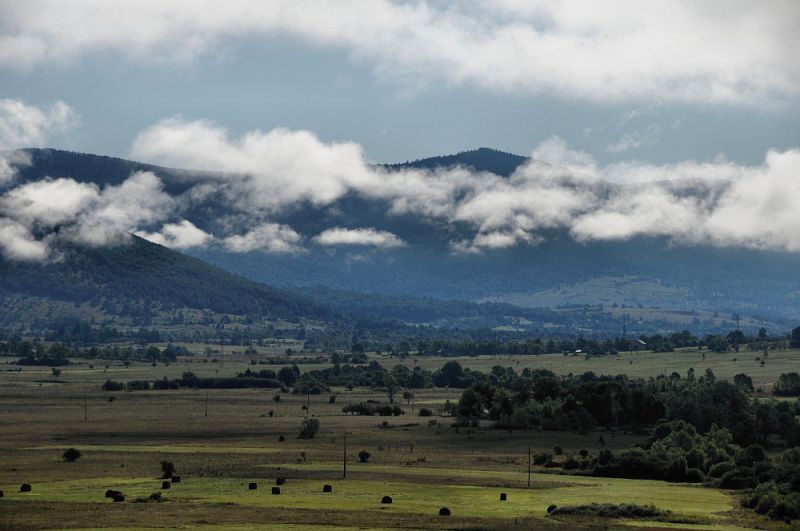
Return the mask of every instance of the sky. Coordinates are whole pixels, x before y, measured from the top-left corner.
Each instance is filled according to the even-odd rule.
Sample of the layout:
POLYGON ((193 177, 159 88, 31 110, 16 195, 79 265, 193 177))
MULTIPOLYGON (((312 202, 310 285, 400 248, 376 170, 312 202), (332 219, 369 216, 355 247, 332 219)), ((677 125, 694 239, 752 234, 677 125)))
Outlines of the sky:
MULTIPOLYGON (((173 205, 173 218, 137 217, 112 203, 117 191, 76 187, 64 180, 0 195, 0 237, 20 243, 18 256, 47 257, 51 235, 41 227, 64 224, 23 209, 19 200, 38 202, 66 186, 79 198, 64 212, 99 215, 94 225, 75 225, 71 238, 103 243, 112 236, 95 233, 104 224, 179 248, 221 243, 232 251, 291 252, 302 244, 401 246, 403 240, 370 227, 333 227, 319 235, 303 235, 269 220, 271 213, 301 200, 323 208, 349 191, 392 201, 396 211, 418 211, 446 222, 469 221, 477 228, 473 240, 453 243, 453 250, 470 252, 536 242, 539 228, 564 225, 577 239, 624 238, 639 234, 664 234, 693 241, 799 250, 800 240, 782 233, 796 230, 800 221, 781 200, 797 191, 800 154, 800 5, 795 1, 655 1, 650 2, 507 0, 485 1, 294 0, 203 2, 183 0, 74 0, 0 0, 0 150, 41 146, 118 156, 173 166, 243 172, 250 178, 224 185, 229 203, 257 209, 259 230, 212 235, 180 217, 180 205, 221 183, 200 182, 193 198, 150 197, 160 201, 144 212, 173 205), (541 167, 524 169, 511 184, 499 180, 489 189, 475 175, 406 175, 395 185, 366 168, 371 162, 397 162, 473 149, 481 145, 535 157, 566 170, 556 185, 541 167), (591 179, 631 184, 680 179, 732 180, 736 185, 713 201, 688 203, 679 191, 654 184, 608 200, 591 179), (575 194, 576 178, 586 195, 575 194), (498 206, 511 212, 498 218, 498 206)), ((0 185, 13 186, 18 154, 0 157, 0 185)), ((158 176, 133 175, 130 190, 159 190, 158 176)))

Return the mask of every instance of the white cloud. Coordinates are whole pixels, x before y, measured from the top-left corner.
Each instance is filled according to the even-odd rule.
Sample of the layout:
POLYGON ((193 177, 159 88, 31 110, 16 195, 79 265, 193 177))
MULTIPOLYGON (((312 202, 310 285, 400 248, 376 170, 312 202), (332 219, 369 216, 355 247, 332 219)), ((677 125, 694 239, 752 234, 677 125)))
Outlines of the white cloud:
POLYGON ((28 261, 40 261, 46 259, 49 254, 49 244, 47 239, 38 240, 33 236, 28 228, 18 222, 8 219, 0 217, 0 253, 6 257, 13 260, 28 261))
POLYGON ((271 253, 292 253, 302 251, 298 244, 302 237, 289 226, 273 223, 264 223, 241 235, 227 236, 223 241, 225 247, 230 251, 240 253, 255 251, 261 251, 271 253))
POLYGON ((26 69, 42 63, 67 63, 91 54, 112 53, 142 61, 193 61, 205 55, 218 54, 223 46, 248 40, 287 35, 321 48, 337 47, 351 54, 356 61, 372 65, 377 76, 401 83, 470 85, 489 90, 530 94, 545 93, 596 101, 634 100, 762 104, 798 96, 800 69, 794 53, 800 46, 800 5, 792 0, 757 2, 737 0, 723 4, 687 0, 632 3, 622 0, 553 2, 545 0, 514 0, 449 3, 422 0, 417 2, 296 0, 207 2, 132 0, 126 2, 31 0, 5 3, 0 8, 0 65, 26 69))
MULTIPOLYGON (((544 141, 532 153, 533 159, 507 178, 456 167, 433 172, 413 169, 391 172, 366 163, 361 147, 352 143, 324 143, 309 132, 278 129, 267 132, 254 131, 236 139, 214 123, 168 120, 145 131, 134 144, 133 156, 168 165, 226 171, 218 177, 200 177, 190 196, 201 202, 213 190, 242 215, 255 221, 307 202, 322 208, 349 194, 388 202, 390 214, 417 214, 438 223, 469 225, 476 231, 471 239, 452 243, 454 251, 476 252, 538 242, 543 229, 566 228, 579 240, 631 238, 638 235, 665 236, 679 241, 795 250, 794 238, 784 234, 795 220, 793 211, 778 199, 796 196, 789 175, 797 176, 800 166, 795 151, 769 153, 764 164, 752 166, 735 164, 722 158, 708 162, 689 161, 660 165, 629 161, 600 166, 590 154, 570 148, 563 139, 553 137, 544 141), (764 198, 761 204, 746 197, 764 198)), ((268 223, 259 229, 223 240, 226 247, 237 252, 260 249, 276 252, 293 250, 301 237, 292 228, 268 223)), ((375 234, 330 229, 317 237, 319 243, 380 242, 375 234)))
POLYGON ((337 245, 352 245, 371 246, 383 248, 391 248, 404 246, 405 242, 393 233, 385 231, 380 231, 373 228, 345 229, 347 228, 336 227, 324 231, 314 238, 319 244, 328 246, 337 245))
POLYGON ((125 235, 141 226, 152 224, 170 216, 175 201, 163 191, 160 179, 151 172, 137 172, 118 186, 108 186, 102 189, 93 184, 81 183, 69 178, 47 179, 23 184, 0 195, 0 223, 3 227, 3 253, 7 258, 42 259, 49 257, 52 245, 58 241, 73 242, 93 246, 103 246, 123 241, 125 235))
POLYGON ((185 219, 177 223, 165 223, 159 232, 151 232, 139 231, 135 232, 136 235, 149 241, 157 244, 175 249, 187 249, 207 246, 214 239, 212 235, 195 226, 192 222, 185 219))
POLYGON ((642 130, 638 130, 630 133, 625 133, 615 142, 608 145, 607 150, 612 153, 620 153, 638 149, 645 146, 651 145, 657 142, 660 135, 660 127, 653 123, 642 130))
POLYGON ((12 181, 16 174, 16 168, 30 163, 30 158, 27 153, 20 151, 11 151, 19 148, 43 146, 51 136, 67 132, 79 122, 79 116, 70 106, 60 100, 46 109, 30 105, 18 99, 0 99, 0 186, 12 181))

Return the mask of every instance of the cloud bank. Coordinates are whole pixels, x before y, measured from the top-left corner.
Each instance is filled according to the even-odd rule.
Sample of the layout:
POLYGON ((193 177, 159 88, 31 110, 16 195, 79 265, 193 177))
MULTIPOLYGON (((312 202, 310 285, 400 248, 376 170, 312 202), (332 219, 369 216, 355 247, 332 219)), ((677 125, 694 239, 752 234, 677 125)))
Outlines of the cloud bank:
POLYGON ((798 97, 800 66, 795 56, 800 46, 800 4, 792 0, 711 2, 685 0, 632 3, 621 0, 552 2, 544 0, 492 0, 450 3, 427 1, 353 0, 337 2, 322 0, 233 0, 226 3, 146 0, 61 2, 53 0, 0 3, 0 67, 29 68, 42 64, 66 64, 96 55, 110 53, 146 62, 192 62, 253 39, 290 36, 309 46, 339 49, 349 54, 355 62, 371 66, 378 78, 402 84, 412 78, 414 87, 427 84, 467 85, 497 92, 531 94, 546 93, 593 101, 649 100, 753 105, 798 97))
POLYGON ((80 119, 77 113, 68 105, 60 100, 47 108, 41 108, 27 104, 19 99, 0 99, 0 186, 11 182, 16 174, 16 168, 31 163, 27 153, 12 150, 25 147, 36 147, 45 145, 48 139, 54 135, 64 133, 76 125, 80 119))
MULTIPOLYGON (((572 149, 559 137, 550 138, 532 151, 531 160, 508 178, 457 168, 428 171, 413 169, 390 171, 368 163, 357 143, 324 143, 309 132, 278 129, 267 132, 254 131, 237 138, 213 122, 170 119, 143 131, 132 147, 133 157, 170 166, 225 170, 225 175, 198 183, 197 188, 224 196, 229 205, 246 215, 270 216, 303 203, 322 208, 350 194, 387 202, 389 215, 413 213, 443 224, 466 224, 476 230, 472 239, 452 242, 454 251, 477 252, 539 242, 544 229, 564 228, 580 241, 623 239, 639 236, 666 236, 678 242, 800 251, 800 216, 790 200, 800 189, 800 150, 768 151, 763 164, 747 166, 720 159, 708 162, 686 161, 674 164, 656 165, 631 161, 600 166, 590 154, 572 149)), ((355 230, 332 228, 314 238, 322 245, 363 243, 383 247, 397 246, 401 238, 369 228, 355 230)), ((234 239, 228 249, 245 251, 260 248, 256 235, 234 239)), ((278 228, 270 227, 268 234, 278 234, 278 228)))
POLYGON ((142 226, 151 225, 169 217, 175 206, 174 199, 164 192, 159 177, 149 172, 137 172, 119 185, 100 188, 93 184, 82 183, 70 178, 47 179, 20 185, 0 195, 0 252, 9 259, 28 260, 44 260, 52 258, 53 245, 60 241, 91 246, 103 246, 121 242, 126 234, 142 226))
POLYGON ((573 149, 563 140, 554 136, 533 149, 530 160, 507 178, 462 168, 388 170, 365 160, 361 146, 351 142, 324 143, 311 132, 280 129, 250 132, 237 137, 213 122, 167 119, 141 132, 133 144, 131 156, 144 162, 215 171, 182 175, 189 191, 174 197, 166 193, 157 174, 137 172, 120 185, 102 187, 80 181, 79 176, 49 178, 16 186, 0 194, 0 252, 9 259, 47 260, 62 241, 98 246, 118 242, 128 231, 175 249, 215 246, 234 252, 296 253, 306 251, 306 245, 365 245, 390 251, 408 245, 401 235, 375 227, 343 227, 335 221, 315 234, 306 234, 280 220, 283 214, 300 209, 342 208, 338 201, 351 195, 385 204, 387 216, 410 214, 456 234, 450 243, 453 252, 479 253, 540 242, 549 229, 567 230, 577 241, 623 240, 639 236, 665 237, 676 243, 730 246, 800 252, 800 211, 793 202, 800 194, 800 149, 767 152, 761 165, 740 165, 721 158, 707 162, 688 161, 663 166, 630 161, 601 166, 590 154, 573 149), (214 212, 219 222, 211 235, 206 219, 192 219, 190 212, 214 212))

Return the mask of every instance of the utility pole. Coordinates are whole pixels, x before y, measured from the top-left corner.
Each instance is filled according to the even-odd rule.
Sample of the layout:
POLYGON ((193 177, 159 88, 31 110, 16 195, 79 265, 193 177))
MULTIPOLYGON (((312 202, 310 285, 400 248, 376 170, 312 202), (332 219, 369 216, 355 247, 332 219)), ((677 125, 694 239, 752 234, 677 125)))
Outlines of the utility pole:
POLYGON ((84 391, 84 420, 87 421, 88 419, 88 401, 86 388, 85 384, 83 389, 84 391))
POLYGON ((205 396, 205 406, 204 417, 208 418, 208 397, 209 399, 208 391, 206 391, 205 396))
POLYGON ((527 487, 530 488, 531 486, 531 448, 529 445, 528 450, 528 470, 527 487))
POLYGON ((344 435, 344 441, 343 462, 343 479, 346 479, 347 467, 347 434, 348 434, 345 430, 344 435))

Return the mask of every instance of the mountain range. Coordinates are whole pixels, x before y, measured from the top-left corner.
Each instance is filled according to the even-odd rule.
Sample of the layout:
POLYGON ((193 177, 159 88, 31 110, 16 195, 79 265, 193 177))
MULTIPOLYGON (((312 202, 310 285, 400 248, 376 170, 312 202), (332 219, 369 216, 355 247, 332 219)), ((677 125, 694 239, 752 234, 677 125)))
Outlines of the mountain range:
MULTIPOLYGON (((44 298, 57 294, 66 300, 97 301, 98 293, 82 290, 81 275, 91 268, 99 278, 120 279, 124 290, 179 306, 215 307, 220 312, 266 313, 321 318, 328 312, 368 313, 378 307, 382 317, 406 321, 450 323, 483 314, 481 326, 536 321, 535 311, 580 311, 582 326, 593 328, 587 312, 615 313, 614 328, 622 318, 621 308, 645 317, 651 313, 656 330, 687 327, 685 315, 693 316, 688 326, 711 330, 730 325, 739 313, 754 326, 765 324, 779 331, 798 319, 800 253, 679 244, 662 237, 637 237, 626 240, 578 242, 562 229, 543 230, 541 241, 478 254, 453 252, 452 242, 467 237, 467 229, 455 224, 442 224, 411 214, 390 213, 384 201, 348 194, 323 208, 307 203, 274 213, 273 222, 289 225, 303 235, 318 234, 332 225, 351 228, 371 228, 396 234, 406 245, 388 248, 308 245, 299 253, 236 252, 214 245, 183 250, 197 260, 182 258, 170 266, 178 253, 155 251, 161 248, 137 239, 121 249, 69 249, 72 276, 64 277, 63 263, 25 269, 6 260, 1 267, 3 297, 23 292, 44 298), (218 286, 220 290, 188 288, 186 278, 218 286), (147 282, 156 270, 170 281, 147 282), (194 300, 185 299, 187 290, 198 295, 194 300), (452 301, 463 301, 459 312, 445 309, 459 307, 452 301), (142 265, 152 260, 152 270, 142 265)), ((101 186, 118 185, 136 171, 151 171, 160 177, 167 192, 175 197, 190 190, 196 170, 172 169, 116 158, 46 149, 29 149, 30 165, 19 166, 16 185, 51 177, 67 177, 101 186)), ((389 172, 410 168, 437 169, 462 166, 508 178, 528 158, 482 147, 474 151, 384 166, 389 172)), ((220 220, 231 214, 222 203, 209 202, 183 210, 180 215, 207 232, 216 231, 220 220)), ((544 314, 538 314, 539 324, 548 321, 544 314)))

